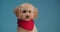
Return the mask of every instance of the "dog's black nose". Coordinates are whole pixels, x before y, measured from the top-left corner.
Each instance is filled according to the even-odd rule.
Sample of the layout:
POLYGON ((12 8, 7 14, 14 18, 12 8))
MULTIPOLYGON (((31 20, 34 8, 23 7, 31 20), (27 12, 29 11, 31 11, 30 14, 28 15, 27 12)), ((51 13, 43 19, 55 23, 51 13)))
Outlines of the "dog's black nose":
POLYGON ((26 17, 27 18, 29 18, 28 14, 26 17))

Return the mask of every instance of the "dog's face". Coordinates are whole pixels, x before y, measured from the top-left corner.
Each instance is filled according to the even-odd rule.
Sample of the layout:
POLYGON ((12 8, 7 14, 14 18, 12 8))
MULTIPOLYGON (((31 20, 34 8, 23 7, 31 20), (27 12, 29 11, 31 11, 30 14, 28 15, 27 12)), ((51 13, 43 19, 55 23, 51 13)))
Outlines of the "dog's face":
POLYGON ((30 4, 24 3, 26 4, 23 4, 17 7, 14 11, 16 15, 18 18, 18 19, 29 20, 35 18, 37 14, 37 9, 30 4))

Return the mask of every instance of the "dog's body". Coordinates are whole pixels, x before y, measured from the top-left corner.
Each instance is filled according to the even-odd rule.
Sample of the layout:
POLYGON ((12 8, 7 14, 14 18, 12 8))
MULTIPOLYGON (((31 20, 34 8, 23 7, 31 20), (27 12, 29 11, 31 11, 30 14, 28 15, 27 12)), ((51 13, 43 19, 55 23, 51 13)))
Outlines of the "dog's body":
MULTIPOLYGON (((18 25, 20 25, 20 26, 18 26, 17 32, 37 32, 37 30, 35 24, 31 22, 31 21, 29 22, 29 20, 36 18, 37 15, 37 9, 34 7, 31 4, 25 3, 20 5, 20 6, 18 6, 17 8, 15 8, 14 12, 16 15, 18 19, 22 19, 22 20, 25 20, 28 21, 28 22, 25 23, 25 24, 23 23, 25 21, 21 22, 18 25), (29 28, 29 25, 31 26, 30 28, 32 28, 30 30, 28 29, 29 28), (21 25, 21 23, 24 25, 21 25), (28 23, 27 25, 26 23, 28 23), (30 24, 29 23, 30 23, 30 24), (31 23, 32 23, 32 24, 31 23), (25 24, 26 24, 26 25, 25 24), (29 24, 29 25, 28 24, 29 24), (31 24, 31 25, 30 24, 31 24), (28 27, 28 28, 27 27, 28 27), (24 29, 25 28, 25 29, 24 29)), ((34 22, 34 21, 33 22, 34 22)))
POLYGON ((37 32, 37 27, 36 29, 35 24, 33 30, 33 31, 26 30, 20 27, 17 28, 17 32, 37 32))

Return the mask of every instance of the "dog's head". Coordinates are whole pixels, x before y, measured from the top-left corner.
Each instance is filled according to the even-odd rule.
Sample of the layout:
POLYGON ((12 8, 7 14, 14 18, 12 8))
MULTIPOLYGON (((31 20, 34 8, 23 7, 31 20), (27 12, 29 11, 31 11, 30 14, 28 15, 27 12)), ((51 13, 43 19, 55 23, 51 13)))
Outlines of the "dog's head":
POLYGON ((31 4, 27 3, 23 3, 25 4, 22 4, 14 9, 14 13, 15 13, 18 19, 26 20, 35 19, 37 17, 37 13, 38 13, 36 8, 31 4))

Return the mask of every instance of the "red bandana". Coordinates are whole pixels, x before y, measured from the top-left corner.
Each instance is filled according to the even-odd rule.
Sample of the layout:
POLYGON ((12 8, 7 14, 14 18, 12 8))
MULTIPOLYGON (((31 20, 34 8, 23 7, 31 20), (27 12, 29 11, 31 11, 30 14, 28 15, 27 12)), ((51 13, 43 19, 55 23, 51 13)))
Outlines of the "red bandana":
POLYGON ((21 27, 27 30, 33 30, 34 26, 34 21, 32 19, 28 21, 24 20, 18 19, 18 23, 17 21, 19 27, 21 27))

